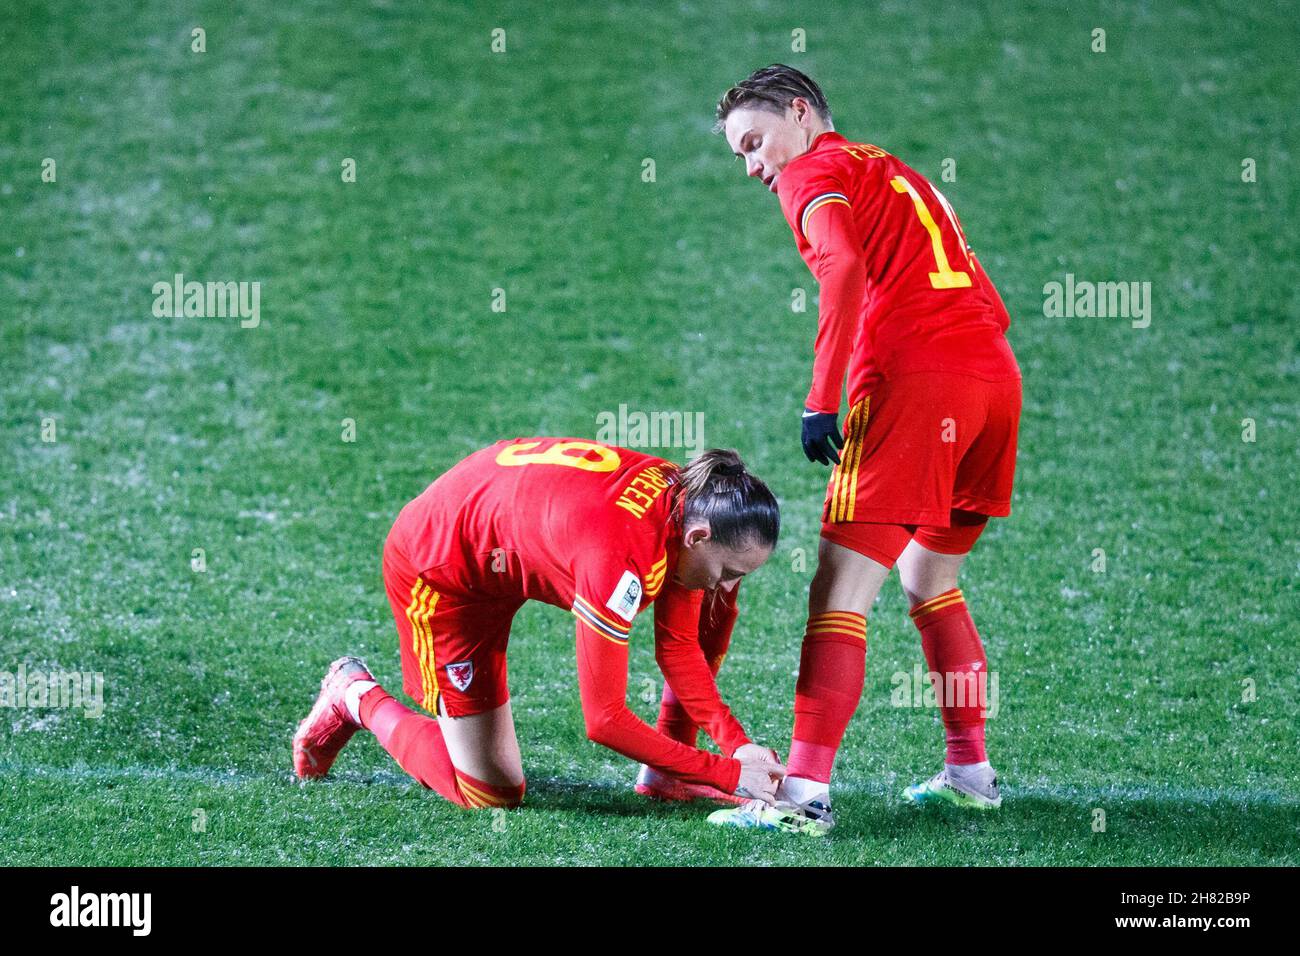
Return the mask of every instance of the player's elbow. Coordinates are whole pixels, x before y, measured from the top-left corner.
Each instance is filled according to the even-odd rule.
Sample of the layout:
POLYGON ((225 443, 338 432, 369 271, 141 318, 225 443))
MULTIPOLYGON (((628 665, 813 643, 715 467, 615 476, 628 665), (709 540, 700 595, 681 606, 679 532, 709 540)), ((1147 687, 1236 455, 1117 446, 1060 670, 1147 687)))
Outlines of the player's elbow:
POLYGON ((865 281, 865 269, 860 257, 846 252, 838 248, 828 248, 819 253, 817 261, 816 275, 821 286, 845 286, 865 281))

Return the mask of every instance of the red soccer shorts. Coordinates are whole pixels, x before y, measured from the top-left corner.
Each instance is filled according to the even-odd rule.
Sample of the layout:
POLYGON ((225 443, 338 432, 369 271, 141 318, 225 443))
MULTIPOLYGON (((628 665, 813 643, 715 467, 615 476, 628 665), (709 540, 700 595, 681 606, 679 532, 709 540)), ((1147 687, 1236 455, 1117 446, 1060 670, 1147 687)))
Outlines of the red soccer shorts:
POLYGON ((885 381, 852 405, 845 422, 845 447, 829 481, 823 516, 823 536, 832 537, 836 525, 862 522, 947 528, 954 509, 993 517, 1009 515, 1021 404, 1021 379, 992 382, 953 372, 912 372, 885 381))
POLYGON ((927 550, 946 554, 961 555, 969 553, 987 524, 988 516, 955 509, 951 514, 950 527, 899 525, 862 522, 844 523, 823 526, 822 537, 832 542, 861 553, 887 568, 891 569, 912 539, 927 550))
POLYGON ((438 592, 413 569, 390 539, 384 547, 383 576, 398 629, 404 691, 433 715, 443 714, 450 717, 470 716, 496 708, 509 700, 506 654, 511 622, 524 601, 511 601, 474 599, 438 592))

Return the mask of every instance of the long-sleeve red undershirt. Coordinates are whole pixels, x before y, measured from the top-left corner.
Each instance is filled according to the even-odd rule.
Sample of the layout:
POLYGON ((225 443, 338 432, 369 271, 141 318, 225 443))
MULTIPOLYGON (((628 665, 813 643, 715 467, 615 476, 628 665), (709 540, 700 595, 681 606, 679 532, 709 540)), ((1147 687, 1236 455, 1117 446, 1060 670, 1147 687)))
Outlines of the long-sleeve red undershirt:
MULTIPOLYGON (((727 793, 734 793, 739 782, 740 762, 732 757, 713 754, 678 742, 660 733, 637 717, 626 705, 626 691, 628 668, 628 648, 626 643, 613 641, 579 620, 577 624, 577 662, 580 696, 588 738, 625 756, 673 775, 688 782, 710 785, 727 793)), ((720 720, 704 713, 714 724, 719 733, 733 740, 732 732, 722 730, 720 720)), ((683 687, 694 687, 698 674, 686 677, 683 687)), ((712 675, 705 664, 704 671, 717 697, 712 675)), ((678 671, 678 682, 692 669, 688 666, 678 671)), ((674 682, 674 692, 680 695, 683 690, 674 682)), ((698 697, 698 689, 691 689, 686 692, 698 697)))
POLYGON ((812 385, 806 401, 806 408, 811 411, 838 414, 840 407, 841 394, 866 291, 866 272, 861 243, 858 239, 851 209, 841 201, 820 205, 808 219, 806 237, 817 256, 814 274, 820 286, 818 331, 816 338, 812 385))
MULTIPOLYGON (((682 592, 687 598, 670 609, 667 604, 655 606, 655 655, 662 674, 687 715, 713 739, 724 754, 731 755, 741 746, 751 742, 741 725, 721 698, 715 680, 716 663, 711 665, 706 648, 725 646, 738 614, 737 603, 739 581, 729 591, 720 587, 712 591, 682 592)), ((666 593, 659 601, 672 596, 666 593)))

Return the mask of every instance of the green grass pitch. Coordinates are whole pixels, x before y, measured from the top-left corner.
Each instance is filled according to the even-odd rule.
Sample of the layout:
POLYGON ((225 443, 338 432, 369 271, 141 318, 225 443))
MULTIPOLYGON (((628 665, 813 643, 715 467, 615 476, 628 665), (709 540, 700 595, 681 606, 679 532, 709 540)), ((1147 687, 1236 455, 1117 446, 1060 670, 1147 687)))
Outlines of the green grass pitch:
MULTIPOLYGON (((20 2, 0 24, 0 671, 75 670, 104 674, 104 715, 54 708, 0 708, 0 862, 7 864, 1271 864, 1300 862, 1296 568, 1297 358, 1296 21, 1284 4, 1038 3, 947 8, 907 3, 429 4, 405 0, 244 4, 108 0, 94 4, 20 2), (867 689, 837 766, 837 831, 821 843, 705 827, 706 806, 657 808, 632 794, 633 764, 586 741, 578 708, 570 615, 531 605, 516 620, 511 683, 530 790, 525 808, 504 816, 460 811, 410 782, 372 739, 358 737, 323 784, 293 782, 288 742, 329 660, 347 651, 366 655, 380 680, 398 684, 396 634, 380 581, 379 548, 397 510, 451 463, 501 436, 595 433, 598 414, 619 409, 703 412, 708 444, 736 447, 782 498, 786 529, 777 554, 750 582, 721 690, 754 736, 785 751, 825 471, 802 459, 796 428, 810 364, 816 292, 772 196, 749 180, 710 127, 716 96, 751 69, 778 60, 804 68, 825 85, 840 131, 891 150, 942 187, 1008 305, 1026 389, 1014 515, 986 533, 962 582, 1000 682, 1000 710, 987 731, 1007 800, 995 816, 912 812, 898 796, 942 760, 937 712, 891 705, 891 675, 923 660, 898 587, 891 581, 871 618, 867 689), (180 272, 188 279, 261 282, 261 326, 244 329, 236 318, 155 318, 151 286, 180 272), (1046 317, 1043 286, 1070 273, 1083 280, 1151 282, 1152 319, 1046 317), (793 289, 808 290, 808 312, 791 311, 793 289), (206 30, 206 53, 192 52, 192 28, 206 30)), ((631 705, 651 719, 656 674, 644 621, 633 635, 631 705)))

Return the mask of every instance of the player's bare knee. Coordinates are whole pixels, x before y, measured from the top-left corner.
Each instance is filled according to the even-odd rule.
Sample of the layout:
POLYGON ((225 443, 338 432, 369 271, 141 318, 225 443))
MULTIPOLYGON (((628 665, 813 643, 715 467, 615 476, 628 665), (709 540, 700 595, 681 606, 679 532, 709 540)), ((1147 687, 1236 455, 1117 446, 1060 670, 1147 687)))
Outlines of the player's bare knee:
POLYGON ((834 574, 826 563, 819 563, 809 588, 809 613, 819 613, 827 609, 825 605, 834 586, 834 574))
POLYGON ((521 763, 517 758, 507 754, 494 754, 491 762, 478 767, 481 779, 504 791, 518 791, 521 799, 525 784, 525 777, 521 763))
POLYGON ((873 588, 871 581, 858 580, 856 576, 845 573, 843 568, 837 569, 822 563, 818 569, 810 586, 808 607, 810 616, 835 611, 847 611, 868 616, 878 585, 873 588))
POLYGON ((901 584, 910 603, 915 604, 942 594, 957 587, 960 568, 965 556, 942 554, 930 551, 913 542, 901 555, 897 564, 901 584))

